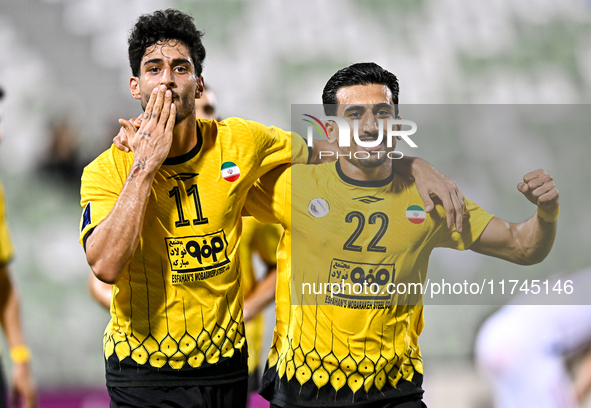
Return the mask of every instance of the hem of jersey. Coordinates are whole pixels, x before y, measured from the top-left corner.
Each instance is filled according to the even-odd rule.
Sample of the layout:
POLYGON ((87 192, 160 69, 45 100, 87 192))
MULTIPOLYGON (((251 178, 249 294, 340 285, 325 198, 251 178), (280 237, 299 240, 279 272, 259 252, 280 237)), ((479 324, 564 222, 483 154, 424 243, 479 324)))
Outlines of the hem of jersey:
POLYGON ((326 401, 318 404, 307 402, 303 405, 296 405, 281 399, 274 396, 269 402, 283 408, 303 408, 312 407, 316 408, 327 407, 333 407, 337 408, 342 407, 351 407, 353 404, 355 408, 368 408, 381 401, 386 402, 394 402, 402 404, 402 403, 421 400, 425 391, 414 394, 410 394, 399 397, 384 396, 381 398, 377 398, 360 402, 351 403, 350 401, 346 402, 345 401, 327 405, 326 401))
POLYGON ((82 240, 83 242, 82 241, 84 251, 86 252, 86 244, 87 240, 90 235, 94 230, 97 227, 92 227, 86 232, 82 240))
POLYGON ((106 386, 112 388, 116 387, 127 388, 151 387, 192 386, 204 386, 228 384, 244 380, 248 378, 248 372, 246 371, 233 374, 234 375, 224 375, 219 377, 197 378, 178 378, 180 377, 156 380, 123 380, 125 381, 109 380, 106 381, 106 386))
POLYGON ((195 146, 188 152, 180 156, 168 158, 164 160, 163 165, 176 165, 184 163, 190 160, 197 155, 200 151, 203 144, 203 139, 201 131, 198 122, 196 128, 197 138, 197 142, 195 146))
POLYGON ((382 187, 391 184, 394 178, 394 173, 393 168, 391 174, 387 178, 380 180, 373 180, 365 181, 353 179, 344 174, 340 165, 340 160, 336 160, 335 166, 337 174, 341 180, 348 184, 353 185, 359 187, 371 187, 369 188, 382 187))

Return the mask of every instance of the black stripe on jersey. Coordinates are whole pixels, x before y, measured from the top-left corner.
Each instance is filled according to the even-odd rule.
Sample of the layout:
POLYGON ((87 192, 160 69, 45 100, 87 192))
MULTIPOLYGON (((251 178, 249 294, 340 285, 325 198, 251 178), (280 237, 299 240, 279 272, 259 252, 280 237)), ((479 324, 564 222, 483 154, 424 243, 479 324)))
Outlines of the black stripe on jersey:
POLYGON ((337 160, 335 165, 338 176, 345 182, 348 184, 361 187, 382 187, 392 183, 394 176, 394 171, 392 170, 391 174, 386 179, 365 181, 352 179, 344 174, 341 168, 340 164, 340 160, 337 160))
POLYGON ((184 163, 196 156, 200 151, 203 144, 203 139, 201 131, 197 123, 197 142, 195 146, 188 152, 180 156, 165 159, 162 165, 176 165, 184 163))

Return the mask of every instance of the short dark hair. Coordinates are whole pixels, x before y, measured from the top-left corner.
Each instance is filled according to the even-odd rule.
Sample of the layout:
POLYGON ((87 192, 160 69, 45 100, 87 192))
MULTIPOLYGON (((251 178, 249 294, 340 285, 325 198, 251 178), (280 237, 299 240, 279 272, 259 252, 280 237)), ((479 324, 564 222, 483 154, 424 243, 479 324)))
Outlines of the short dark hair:
POLYGON ((186 45, 189 49, 191 57, 195 66, 196 74, 200 77, 203 69, 202 64, 205 58, 206 52, 201 40, 203 33, 197 30, 192 17, 184 13, 174 9, 167 9, 162 11, 156 11, 151 14, 145 14, 139 17, 130 34, 128 41, 128 54, 132 75, 136 77, 140 76, 140 69, 141 61, 147 48, 162 41, 173 40, 177 40, 186 45))
MULTIPOLYGON (((364 85, 377 84, 386 85, 391 91, 394 104, 398 105, 399 84, 396 76, 373 62, 366 62, 353 64, 336 72, 329 80, 324 87, 322 95, 322 101, 324 105, 325 114, 328 116, 336 116, 337 93, 340 88, 357 85, 364 85)), ((396 116, 398 113, 398 108, 396 105, 396 116)))

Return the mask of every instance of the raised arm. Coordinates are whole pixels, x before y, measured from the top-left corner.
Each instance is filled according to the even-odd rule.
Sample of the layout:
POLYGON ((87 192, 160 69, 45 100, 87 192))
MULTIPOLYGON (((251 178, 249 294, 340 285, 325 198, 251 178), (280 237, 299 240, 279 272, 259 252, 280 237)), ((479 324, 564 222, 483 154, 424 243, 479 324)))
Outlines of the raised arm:
POLYGON ((523 181, 518 184, 517 189, 531 202, 537 206, 536 214, 527 221, 520 223, 511 223, 495 217, 487 226, 479 238, 469 248, 479 253, 492 256, 523 265, 529 265, 541 262, 551 250, 556 234, 556 222, 559 210, 559 194, 551 176, 540 169, 529 173, 524 176, 523 181))
MULTIPOLYGON (((131 259, 139 243, 144 216, 151 190, 151 186, 156 173, 168 155, 171 146, 175 117, 175 108, 172 102, 171 91, 162 85, 154 89, 145 111, 144 118, 139 129, 129 142, 134 158, 132 168, 113 208, 107 217, 101 221, 87 238, 85 247, 87 260, 95 276, 103 282, 112 284, 118 281, 124 269, 131 259)), ((134 127, 130 122, 120 121, 124 127, 134 127)))

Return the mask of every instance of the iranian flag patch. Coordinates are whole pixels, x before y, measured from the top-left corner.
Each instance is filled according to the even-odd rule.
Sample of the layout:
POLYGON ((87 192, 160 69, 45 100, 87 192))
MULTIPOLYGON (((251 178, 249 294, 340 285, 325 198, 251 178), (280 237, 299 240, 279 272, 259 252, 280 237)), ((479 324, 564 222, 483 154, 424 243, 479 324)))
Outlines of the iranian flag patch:
POLYGON ((226 162, 222 164, 221 170, 221 174, 222 176, 226 181, 233 182, 239 179, 240 175, 240 170, 238 166, 234 163, 232 162, 226 162))
POLYGON ((408 220, 415 224, 420 224, 425 220, 426 216, 424 209, 417 205, 411 205, 411 206, 407 208, 406 213, 408 220))

